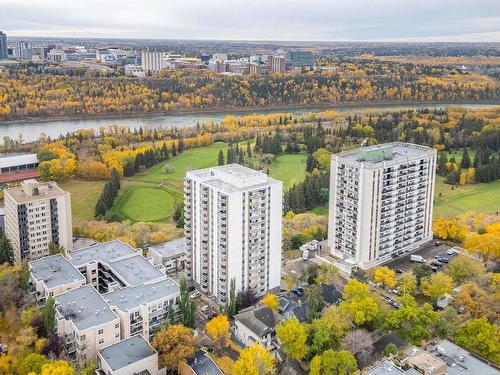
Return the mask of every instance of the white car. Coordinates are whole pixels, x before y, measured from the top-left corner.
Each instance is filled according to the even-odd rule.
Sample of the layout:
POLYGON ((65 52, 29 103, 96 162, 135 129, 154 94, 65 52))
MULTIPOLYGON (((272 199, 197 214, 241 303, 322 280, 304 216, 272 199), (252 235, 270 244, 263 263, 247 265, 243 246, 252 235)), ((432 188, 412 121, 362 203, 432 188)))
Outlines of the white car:
POLYGON ((211 309, 209 305, 205 305, 201 308, 201 312, 205 313, 209 311, 211 310, 209 309, 211 309))
POLYGON ((461 252, 457 249, 453 247, 448 250, 447 251, 447 255, 461 254, 459 253, 461 252))
POLYGON ((201 293, 197 291, 194 291, 190 293, 189 296, 192 299, 194 299, 200 296, 201 294, 201 293))

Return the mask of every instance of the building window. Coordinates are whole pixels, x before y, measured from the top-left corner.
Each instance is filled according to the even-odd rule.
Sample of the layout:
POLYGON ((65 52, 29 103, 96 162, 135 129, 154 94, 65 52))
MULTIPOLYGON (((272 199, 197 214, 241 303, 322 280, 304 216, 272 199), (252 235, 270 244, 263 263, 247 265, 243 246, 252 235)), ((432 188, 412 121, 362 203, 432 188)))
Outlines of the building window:
POLYGON ((104 339, 100 339, 98 343, 100 345, 104 343, 104 339))
POLYGON ((115 323, 115 329, 118 329, 119 327, 119 323, 115 323))
POLYGON ((99 329, 98 333, 99 335, 103 334, 103 329, 99 329))

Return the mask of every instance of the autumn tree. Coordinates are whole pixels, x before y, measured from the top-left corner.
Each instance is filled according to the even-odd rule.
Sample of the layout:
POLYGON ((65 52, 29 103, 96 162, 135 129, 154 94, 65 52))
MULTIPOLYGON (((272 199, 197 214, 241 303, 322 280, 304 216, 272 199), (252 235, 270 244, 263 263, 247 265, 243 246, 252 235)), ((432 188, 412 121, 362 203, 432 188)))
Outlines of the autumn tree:
POLYGON ((279 300, 276 294, 271 293, 267 293, 262 300, 262 303, 268 307, 275 311, 278 311, 279 305, 279 300))
POLYGON ((470 282, 461 286, 460 290, 454 299, 455 303, 469 311, 474 318, 477 318, 487 314, 490 308, 490 300, 488 294, 474 282, 470 282))
POLYGON ((276 326, 276 334, 281 344, 281 348, 287 353, 287 364, 289 359, 297 360, 301 360, 306 356, 309 351, 309 348, 307 344, 308 334, 306 326, 300 323, 296 317, 292 317, 282 322, 276 326))
POLYGON ((451 219, 439 218, 434 221, 433 229, 435 236, 441 239, 446 240, 450 240, 458 242, 462 242, 465 238, 468 229, 455 218, 451 219))
POLYGON ((159 362, 160 367, 165 367, 169 370, 177 370, 179 363, 184 361, 193 356, 196 348, 197 342, 196 338, 193 334, 193 330, 180 324, 175 324, 164 328, 157 332, 153 338, 152 345, 158 352, 159 362))
POLYGON ((238 359, 233 366, 232 375, 270 375, 275 373, 275 361, 273 355, 268 350, 258 343, 255 343, 248 347, 247 347, 241 351, 238 359))
POLYGON ((49 336, 53 335, 55 331, 56 323, 56 318, 55 299, 51 296, 49 296, 46 301, 41 313, 41 317, 46 331, 49 336))
POLYGON ((450 276, 453 280, 458 285, 470 280, 478 277, 484 273, 484 267, 477 261, 471 258, 464 255, 459 255, 451 260, 448 265, 446 269, 445 273, 450 276))
POLYGON ((334 279, 339 273, 338 269, 332 264, 331 264, 324 262, 320 264, 317 275, 315 281, 318 284, 323 284, 327 285, 332 283, 334 279))
POLYGON ((452 306, 447 306, 444 310, 438 313, 438 319, 433 323, 434 336, 444 339, 449 338, 453 338, 456 333, 458 329, 460 324, 460 320, 457 312, 452 306))
POLYGON ((396 274, 395 271, 386 266, 380 266, 376 268, 375 267, 373 279, 375 283, 382 283, 384 287, 394 288, 396 285, 397 281, 395 277, 396 274))
POLYGON ((411 341, 414 345, 419 345, 422 341, 430 338, 431 332, 430 328, 437 318, 437 313, 433 311, 431 304, 426 303, 421 307, 418 306, 414 298, 410 294, 406 294, 398 299, 402 303, 402 307, 389 313, 385 321, 385 328, 391 330, 395 330, 400 338, 411 341))
POLYGON ((52 361, 43 365, 41 369, 40 375, 72 375, 74 374, 74 370, 72 366, 67 362, 63 360, 58 360, 56 361, 52 361))
POLYGON ((344 287, 343 302, 341 302, 340 307, 341 311, 347 313, 355 324, 360 325, 371 322, 375 318, 379 311, 379 307, 375 298, 369 290, 369 286, 355 279, 350 279, 344 287))
POLYGON ((485 225, 485 232, 481 234, 477 233, 473 233, 468 235, 465 241, 465 246, 469 251, 479 253, 483 257, 484 261, 493 261, 500 256, 500 223, 494 223, 496 224, 485 225))
POLYGON ((336 352, 331 349, 329 349, 321 355, 318 355, 313 358, 310 365, 310 375, 331 375, 329 374, 348 375, 353 374, 357 372, 357 362, 353 355, 347 351, 342 351, 336 352))
POLYGON ((433 300, 437 300, 447 294, 451 293, 453 288, 453 279, 449 276, 443 272, 439 272, 429 277, 422 279, 421 284, 421 289, 423 294, 429 297, 433 300))
POLYGON ((206 328, 207 332, 213 341, 220 352, 227 346, 230 340, 230 323, 228 317, 225 315, 218 315, 206 323, 206 328))
POLYGON ((495 324, 490 324, 485 317, 469 321, 460 327, 455 337, 455 340, 457 344, 473 351, 486 358, 491 360, 496 363, 500 363, 500 344, 498 338, 500 334, 498 326, 495 324))
POLYGON ((417 287, 416 282, 416 278, 413 276, 409 274, 405 274, 398 280, 397 284, 400 292, 404 294, 408 294, 413 295, 416 291, 417 287))
POLYGON ((338 347, 343 336, 344 336, 351 326, 351 322, 347 316, 341 312, 337 306, 329 306, 319 318, 313 320, 310 325, 310 343, 311 351, 316 354, 319 354, 328 349, 334 348, 338 347))

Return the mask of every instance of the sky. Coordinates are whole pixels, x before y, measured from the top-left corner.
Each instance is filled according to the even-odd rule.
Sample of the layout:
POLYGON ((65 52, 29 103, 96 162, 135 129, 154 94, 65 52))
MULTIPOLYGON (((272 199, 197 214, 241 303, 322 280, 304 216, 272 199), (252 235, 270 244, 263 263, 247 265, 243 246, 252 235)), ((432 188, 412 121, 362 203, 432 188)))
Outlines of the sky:
POLYGON ((171 39, 271 40, 324 41, 405 41, 500 42, 500 0, 243 0, 9 0, 0 0, 0 30, 11 36, 132 38, 171 39))

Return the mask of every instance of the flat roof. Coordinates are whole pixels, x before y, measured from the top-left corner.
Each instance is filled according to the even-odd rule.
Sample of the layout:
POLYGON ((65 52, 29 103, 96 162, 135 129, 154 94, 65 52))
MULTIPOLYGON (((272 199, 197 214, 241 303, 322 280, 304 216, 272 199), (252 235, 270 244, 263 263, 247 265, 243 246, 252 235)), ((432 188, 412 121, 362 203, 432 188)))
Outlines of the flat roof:
POLYGON ((59 187, 55 182, 41 182, 34 180, 25 180, 24 183, 29 182, 33 182, 40 189, 40 193, 35 195, 27 195, 23 189, 23 185, 15 187, 6 189, 5 188, 4 192, 9 194, 14 201, 19 204, 35 201, 43 199, 49 199, 58 197, 67 194, 64 190, 59 187))
POLYGON ((402 370, 393 364, 391 361, 387 360, 382 360, 384 361, 374 367, 363 373, 366 375, 386 375, 390 374, 395 375, 404 375, 407 373, 402 370))
POLYGON ((450 375, 473 375, 477 374, 486 375, 499 375, 500 371, 497 366, 475 356, 459 346, 458 346, 447 340, 441 340, 434 348, 429 350, 432 354, 444 361, 448 365, 447 374, 450 375))
POLYGON ((391 142, 393 143, 388 143, 370 146, 342 152, 334 155, 340 159, 344 159, 348 161, 353 161, 361 163, 364 165, 378 165, 383 162, 394 162, 398 163, 420 157, 430 156, 436 153, 435 149, 428 147, 409 143, 399 142, 391 142))
POLYGON ((176 239, 156 245, 150 247, 149 249, 156 252, 163 257, 174 257, 185 253, 187 250, 186 237, 176 239))
POLYGON ((192 358, 190 358, 187 362, 196 375, 225 375, 205 352, 201 350, 197 350, 192 358))
POLYGON ((17 166, 30 164, 34 164, 38 163, 38 161, 37 154, 20 154, 22 155, 9 156, 0 158, 0 168, 3 168, 17 166))
POLYGON ((127 287, 115 290, 111 292, 102 295, 103 298, 111 305, 124 312, 133 309, 142 304, 147 304, 159 299, 179 293, 180 291, 179 285, 175 281, 170 278, 164 280, 146 285, 144 284, 133 287, 127 287))
POLYGON ((66 259, 60 254, 54 254, 56 255, 47 256, 40 259, 29 262, 29 266, 31 273, 35 280, 39 281, 43 281, 47 288, 52 288, 61 285, 65 285, 79 280, 86 281, 85 277, 66 259))
POLYGON ((165 276, 162 272, 153 265, 145 258, 142 255, 138 254, 134 256, 123 258, 110 262, 109 265, 114 273, 120 277, 129 286, 134 286, 157 280, 165 276))
POLYGON ((150 344, 146 341, 142 335, 136 335, 120 341, 105 348, 100 351, 100 355, 113 371, 121 369, 129 365, 154 355, 156 352, 150 344))
POLYGON ((102 243, 98 243, 90 246, 68 252, 70 262, 77 267, 81 265, 89 263, 93 261, 109 262, 115 259, 118 259, 125 256, 130 256, 138 253, 130 245, 118 240, 114 240, 102 243))
POLYGON ((220 166, 210 168, 192 171, 188 171, 186 174, 186 178, 192 178, 206 185, 211 186, 225 193, 230 193, 238 191, 244 191, 256 189, 267 186, 270 184, 281 184, 282 182, 272 178, 261 172, 238 164, 230 164, 226 165, 220 166))
POLYGON ((116 314, 112 311, 110 307, 92 285, 86 285, 79 288, 71 290, 55 297, 58 312, 67 320, 71 320, 78 330, 83 331, 90 328, 108 323, 119 319, 116 314))

